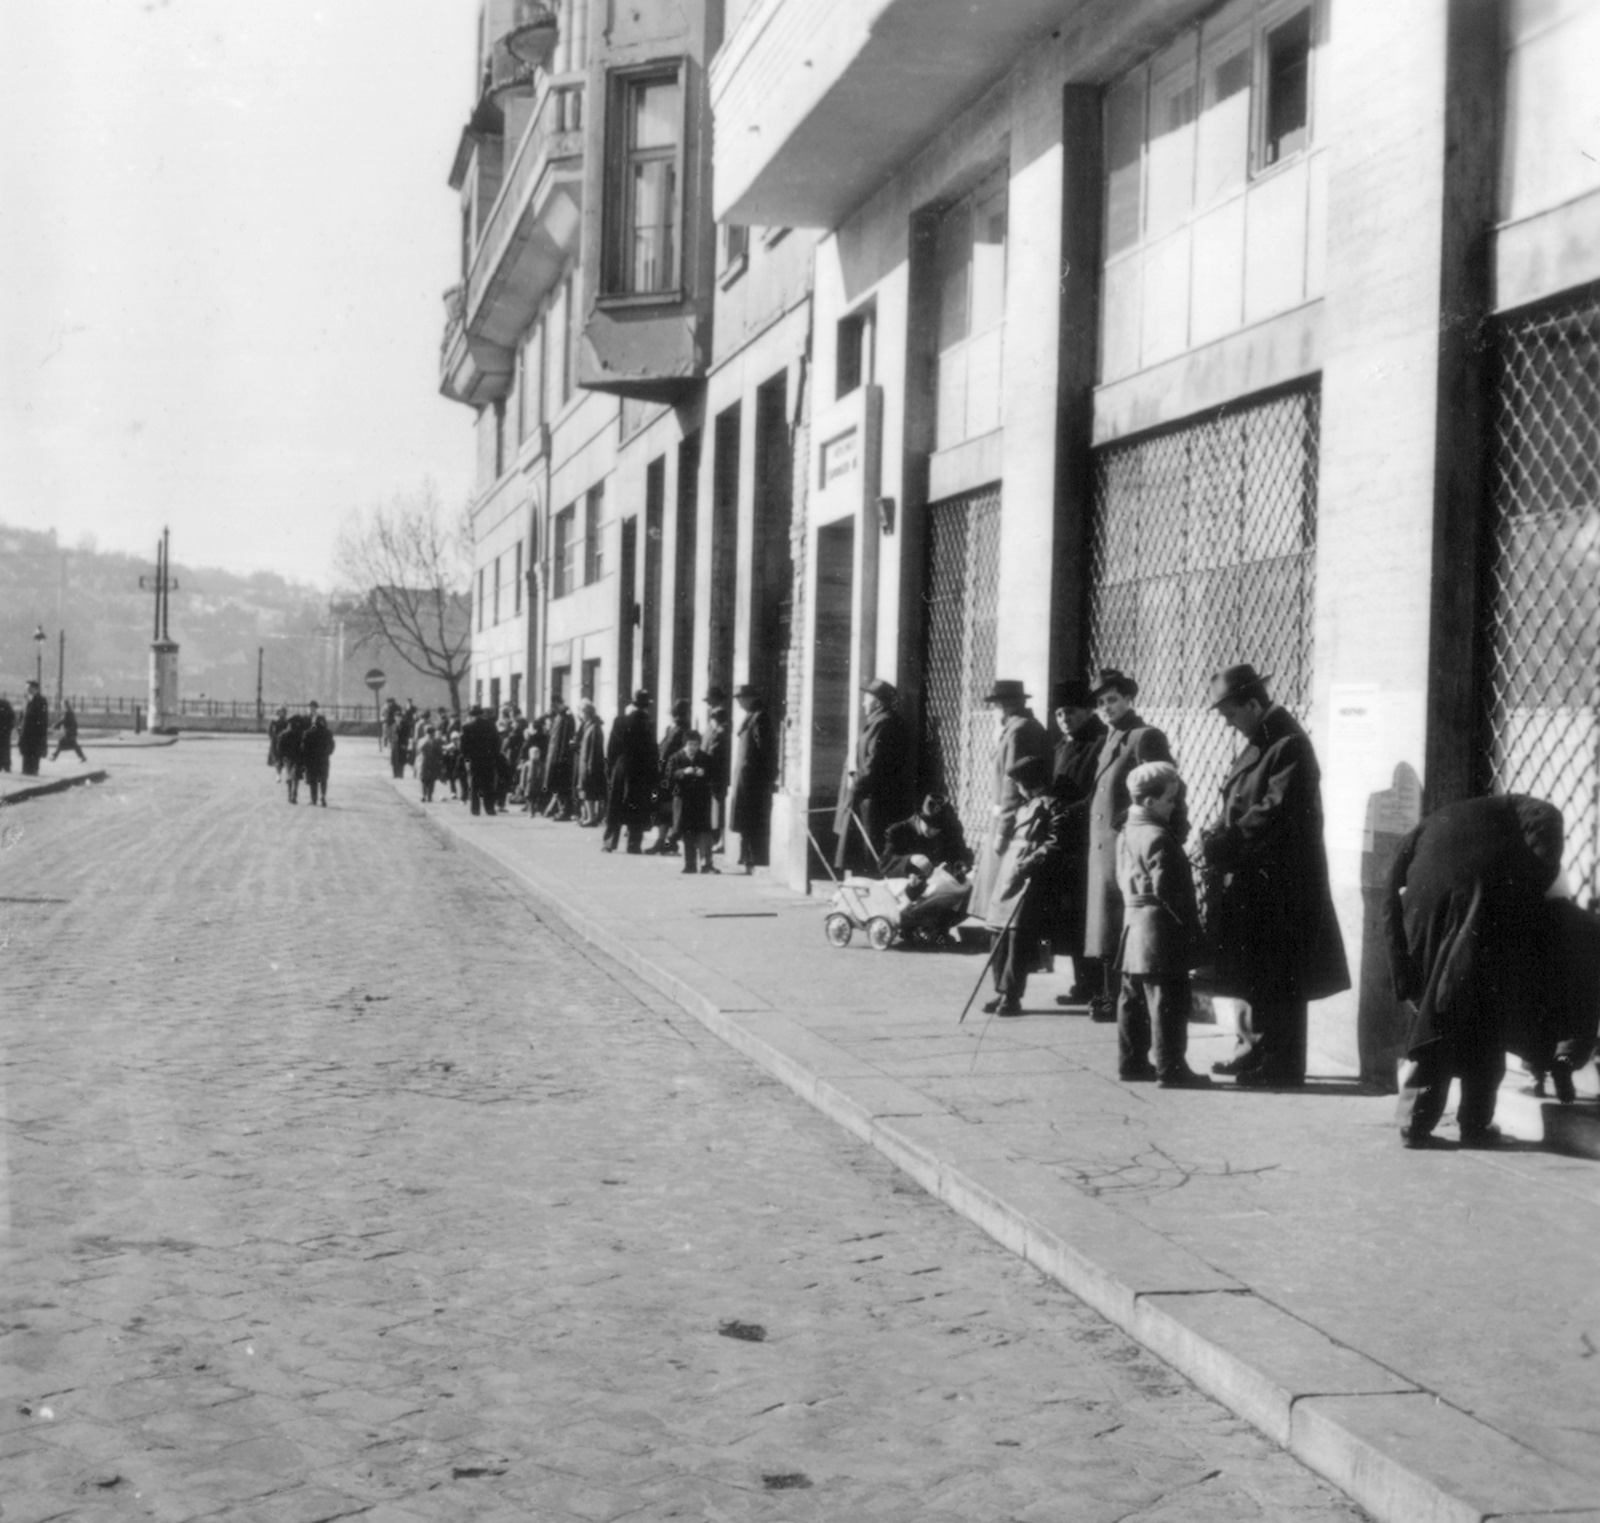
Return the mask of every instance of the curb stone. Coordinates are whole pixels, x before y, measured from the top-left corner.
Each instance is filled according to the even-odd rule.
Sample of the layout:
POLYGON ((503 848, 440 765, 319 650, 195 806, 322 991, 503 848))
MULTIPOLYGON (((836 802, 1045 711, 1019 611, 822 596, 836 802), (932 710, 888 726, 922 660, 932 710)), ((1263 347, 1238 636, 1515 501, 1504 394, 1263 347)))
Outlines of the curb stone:
POLYGON ((109 772, 103 768, 52 780, 40 784, 7 791, 0 791, 0 807, 36 798, 64 792, 79 786, 102 783, 108 780, 109 772))
POLYGON ((1565 1523, 1600 1523, 1593 1484, 1268 1301, 1172 1241, 1094 1199, 1069 1192, 1043 1167, 974 1145, 972 1131, 909 1088, 879 1075, 867 1077, 847 1053, 768 1007, 762 999, 660 941, 648 953, 561 898, 521 863, 458 831, 396 788, 404 804, 502 873, 509 873, 556 919, 674 1003, 842 1128, 873 1146, 918 1184, 1091 1307, 1384 1523, 1531 1523, 1535 1517, 1565 1523), (703 990, 710 981, 735 1003, 721 1003, 703 990), (964 1166, 953 1161, 954 1129, 958 1129, 964 1166))

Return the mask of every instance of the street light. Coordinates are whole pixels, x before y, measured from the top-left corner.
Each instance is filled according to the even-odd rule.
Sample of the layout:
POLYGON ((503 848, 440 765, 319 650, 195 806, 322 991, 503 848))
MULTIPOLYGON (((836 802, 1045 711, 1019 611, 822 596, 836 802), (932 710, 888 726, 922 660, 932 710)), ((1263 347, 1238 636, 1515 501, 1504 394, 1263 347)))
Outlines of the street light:
POLYGON ((42 692, 42 653, 47 637, 41 625, 37 626, 32 638, 36 647, 36 680, 42 692))

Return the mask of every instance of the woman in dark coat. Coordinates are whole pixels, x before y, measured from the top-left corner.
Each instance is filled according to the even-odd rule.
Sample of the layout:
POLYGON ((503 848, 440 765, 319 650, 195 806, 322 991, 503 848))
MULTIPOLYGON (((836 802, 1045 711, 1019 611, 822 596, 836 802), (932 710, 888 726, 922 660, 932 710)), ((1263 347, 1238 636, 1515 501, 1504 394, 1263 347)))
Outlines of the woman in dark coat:
POLYGON ((1052 710, 1061 734, 1053 750, 1052 789, 1068 808, 1068 825, 1060 913, 1055 930, 1056 951, 1072 957, 1074 982, 1069 994, 1056 996, 1059 1004, 1082 1005, 1106 989, 1102 962, 1085 955, 1085 932, 1089 845, 1089 817, 1095 787, 1097 758, 1108 731, 1097 715, 1087 681, 1071 680, 1058 684, 1052 692, 1052 710))
POLYGON ((558 700, 552 713, 546 749, 543 781, 548 800, 545 811, 547 817, 562 820, 570 818, 574 779, 576 729, 571 713, 563 702, 558 700))
POLYGON ((1443 1113, 1452 1077, 1462 1084, 1458 1117, 1463 1145, 1492 1146, 1499 1138, 1492 1122, 1507 1046, 1515 1045, 1547 1068, 1554 1062, 1554 1043, 1540 1036, 1550 1030, 1548 997, 1560 953, 1558 907, 1544 896, 1559 871, 1564 835, 1561 812, 1553 805, 1524 795, 1463 800, 1432 813, 1404 839, 1391 869, 1386 907, 1386 930, 1396 996, 1416 1004, 1406 1046, 1412 1067, 1404 1078, 1397 1116, 1405 1145, 1423 1147, 1443 1113))
POLYGON ((591 827, 602 824, 606 791, 605 743, 603 726, 592 701, 585 700, 581 706, 577 743, 577 782, 576 789, 580 807, 580 825, 591 827))
POLYGON ((747 876, 767 861, 772 792, 777 773, 776 739, 773 725, 760 694, 747 684, 736 689, 735 698, 746 712, 738 728, 730 813, 730 826, 740 837, 740 862, 747 876))
POLYGON ((1123 923, 1123 902, 1117 879, 1117 840, 1131 805, 1125 779, 1137 766, 1156 761, 1174 761, 1165 733, 1145 723, 1132 706, 1139 690, 1136 680, 1111 667, 1101 670, 1089 690, 1108 732, 1097 750, 1089 799, 1083 951, 1085 958, 1097 960, 1102 968, 1103 988, 1090 993, 1094 1020, 1115 1021, 1115 991, 1121 987, 1116 961, 1123 923))

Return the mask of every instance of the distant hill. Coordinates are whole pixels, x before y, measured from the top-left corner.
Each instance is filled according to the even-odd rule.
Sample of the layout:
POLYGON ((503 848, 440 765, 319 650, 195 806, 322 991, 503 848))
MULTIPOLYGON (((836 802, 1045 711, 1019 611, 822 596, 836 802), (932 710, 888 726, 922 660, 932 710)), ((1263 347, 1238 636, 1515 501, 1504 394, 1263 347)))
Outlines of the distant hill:
MULTIPOLYGON (((256 698, 258 650, 263 652, 264 696, 269 703, 319 697, 323 702, 370 703, 361 673, 375 664, 384 668, 397 695, 413 694, 421 702, 441 702, 445 693, 406 671, 392 654, 352 651, 348 639, 340 662, 341 628, 325 590, 263 571, 245 577, 215 568, 193 567, 175 560, 172 571, 179 585, 171 597, 170 632, 179 647, 180 696, 252 701, 256 698)), ((66 629, 65 690, 68 695, 140 697, 147 689, 154 595, 139 589, 139 577, 154 574, 154 560, 98 550, 90 540, 68 548, 54 534, 0 526, 0 689, 16 694, 35 669, 35 628, 42 625, 48 637, 43 651, 46 692, 55 694, 59 630, 66 629)))

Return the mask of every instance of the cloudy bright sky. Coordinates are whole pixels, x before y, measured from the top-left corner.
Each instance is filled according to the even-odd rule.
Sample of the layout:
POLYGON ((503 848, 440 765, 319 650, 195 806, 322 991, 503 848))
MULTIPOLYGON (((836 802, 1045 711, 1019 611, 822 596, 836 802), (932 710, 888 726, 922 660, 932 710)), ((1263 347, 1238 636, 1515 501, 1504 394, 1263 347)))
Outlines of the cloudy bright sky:
POLYGON ((457 215, 445 178, 470 101, 477 0, 0 0, 0 523, 55 530, 68 546, 93 533, 101 548, 152 553, 162 525, 171 525, 175 562, 270 570, 327 585, 332 540, 344 514, 435 478, 448 504, 465 499, 471 471, 470 411, 437 395, 443 289, 454 280, 457 215))

